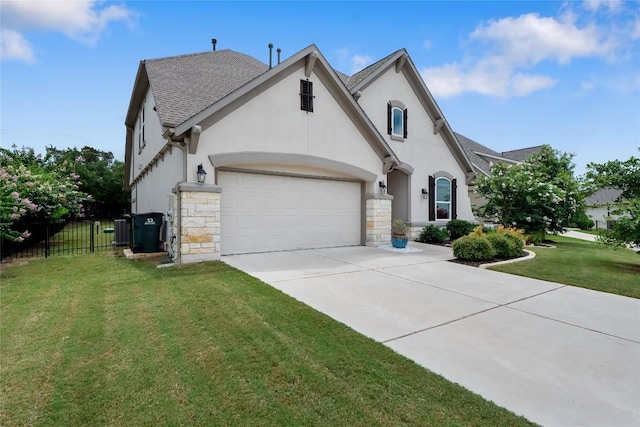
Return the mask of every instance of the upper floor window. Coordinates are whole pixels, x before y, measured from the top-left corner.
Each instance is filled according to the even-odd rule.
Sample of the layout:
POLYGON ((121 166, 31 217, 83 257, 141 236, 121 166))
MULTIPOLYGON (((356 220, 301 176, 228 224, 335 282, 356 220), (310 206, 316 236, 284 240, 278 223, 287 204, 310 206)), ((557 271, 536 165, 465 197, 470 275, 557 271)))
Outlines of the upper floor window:
POLYGON ((398 101, 389 101, 387 115, 388 123, 388 133, 392 139, 401 141, 407 138, 407 109, 404 104, 398 101))
POLYGON ((146 144, 145 135, 145 105, 144 102, 138 116, 138 141, 139 151, 140 153, 146 144))
POLYGON ((313 112, 313 83, 308 80, 300 80, 300 92, 301 110, 309 112, 313 112))

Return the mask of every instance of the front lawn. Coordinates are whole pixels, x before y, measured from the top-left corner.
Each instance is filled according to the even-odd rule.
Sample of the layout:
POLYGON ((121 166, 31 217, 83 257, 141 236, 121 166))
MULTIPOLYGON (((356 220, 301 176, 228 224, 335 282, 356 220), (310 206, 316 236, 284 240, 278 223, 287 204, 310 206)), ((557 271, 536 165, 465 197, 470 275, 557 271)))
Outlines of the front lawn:
POLYGON ((534 259, 526 261, 492 267, 490 269, 503 272, 550 281, 637 298, 640 298, 640 255, 631 250, 620 248, 616 249, 592 242, 561 236, 548 236, 557 248, 526 248, 532 250, 537 254, 534 259))
POLYGON ((147 261, 127 261, 123 257, 106 254, 91 254, 82 256, 41 259, 2 270, 0 310, 2 314, 0 349, 0 425, 268 425, 421 425, 529 425, 527 421, 430 372, 379 343, 365 337, 263 283, 220 262, 159 269, 147 261))

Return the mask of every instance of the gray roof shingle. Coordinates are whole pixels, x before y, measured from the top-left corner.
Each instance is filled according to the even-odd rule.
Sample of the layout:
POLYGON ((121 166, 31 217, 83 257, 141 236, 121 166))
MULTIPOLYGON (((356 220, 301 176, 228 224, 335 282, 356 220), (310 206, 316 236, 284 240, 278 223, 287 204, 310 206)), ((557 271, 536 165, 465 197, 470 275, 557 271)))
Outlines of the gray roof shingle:
POLYGON ((149 81, 156 103, 156 108, 161 121, 166 126, 177 126, 267 71, 269 66, 250 56, 230 50, 220 50, 201 53, 148 60, 144 61, 149 81))
POLYGON ((474 166, 484 173, 490 175, 491 162, 484 157, 478 154, 479 153, 506 159, 518 162, 522 162, 532 155, 540 151, 542 146, 529 147, 500 153, 489 148, 456 132, 454 132, 459 142, 465 153, 469 158, 474 166))
POLYGON ((520 162, 524 161, 532 155, 541 151, 542 145, 537 146, 508 151, 500 153, 502 157, 520 162))
POLYGON ((496 152, 489 148, 456 132, 454 132, 463 150, 474 166, 484 173, 488 175, 490 174, 490 169, 491 165, 489 161, 475 153, 479 152, 500 157, 500 153, 496 152))
MULTIPOLYGON (((343 81, 347 87, 350 90, 386 63, 388 59, 397 53, 399 51, 396 51, 363 69, 349 77, 348 77, 346 81, 344 79, 343 81)), ((342 79, 341 73, 339 73, 340 78, 342 79)))
POLYGON ((598 190, 590 196, 585 198, 585 202, 587 206, 593 206, 604 205, 616 202, 622 193, 622 190, 607 187, 598 190))

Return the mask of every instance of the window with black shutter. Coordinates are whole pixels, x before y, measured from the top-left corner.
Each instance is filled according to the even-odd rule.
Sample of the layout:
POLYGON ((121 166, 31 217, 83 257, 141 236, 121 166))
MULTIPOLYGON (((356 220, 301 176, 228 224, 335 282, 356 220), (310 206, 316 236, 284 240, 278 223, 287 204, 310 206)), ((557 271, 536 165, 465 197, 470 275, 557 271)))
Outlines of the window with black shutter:
POLYGON ((407 109, 404 104, 399 101, 392 100, 387 103, 387 132, 391 137, 391 139, 401 141, 407 138, 408 132, 407 133, 408 123, 408 116, 407 109))
POLYGON ((313 112, 313 83, 308 80, 300 80, 300 88, 301 110, 309 112, 313 112))

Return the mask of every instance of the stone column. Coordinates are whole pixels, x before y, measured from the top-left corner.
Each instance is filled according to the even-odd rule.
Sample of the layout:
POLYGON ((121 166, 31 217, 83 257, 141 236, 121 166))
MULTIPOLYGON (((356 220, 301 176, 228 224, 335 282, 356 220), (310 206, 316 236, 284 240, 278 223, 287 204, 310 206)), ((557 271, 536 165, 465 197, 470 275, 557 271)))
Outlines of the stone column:
POLYGON ((209 184, 181 183, 174 190, 177 205, 175 211, 179 216, 176 234, 178 236, 176 262, 180 264, 216 260, 220 260, 220 211, 221 187, 209 184))
POLYGON ((393 196, 385 194, 367 194, 366 199, 366 246, 378 246, 390 244, 391 236, 391 228, 392 204, 393 196))

